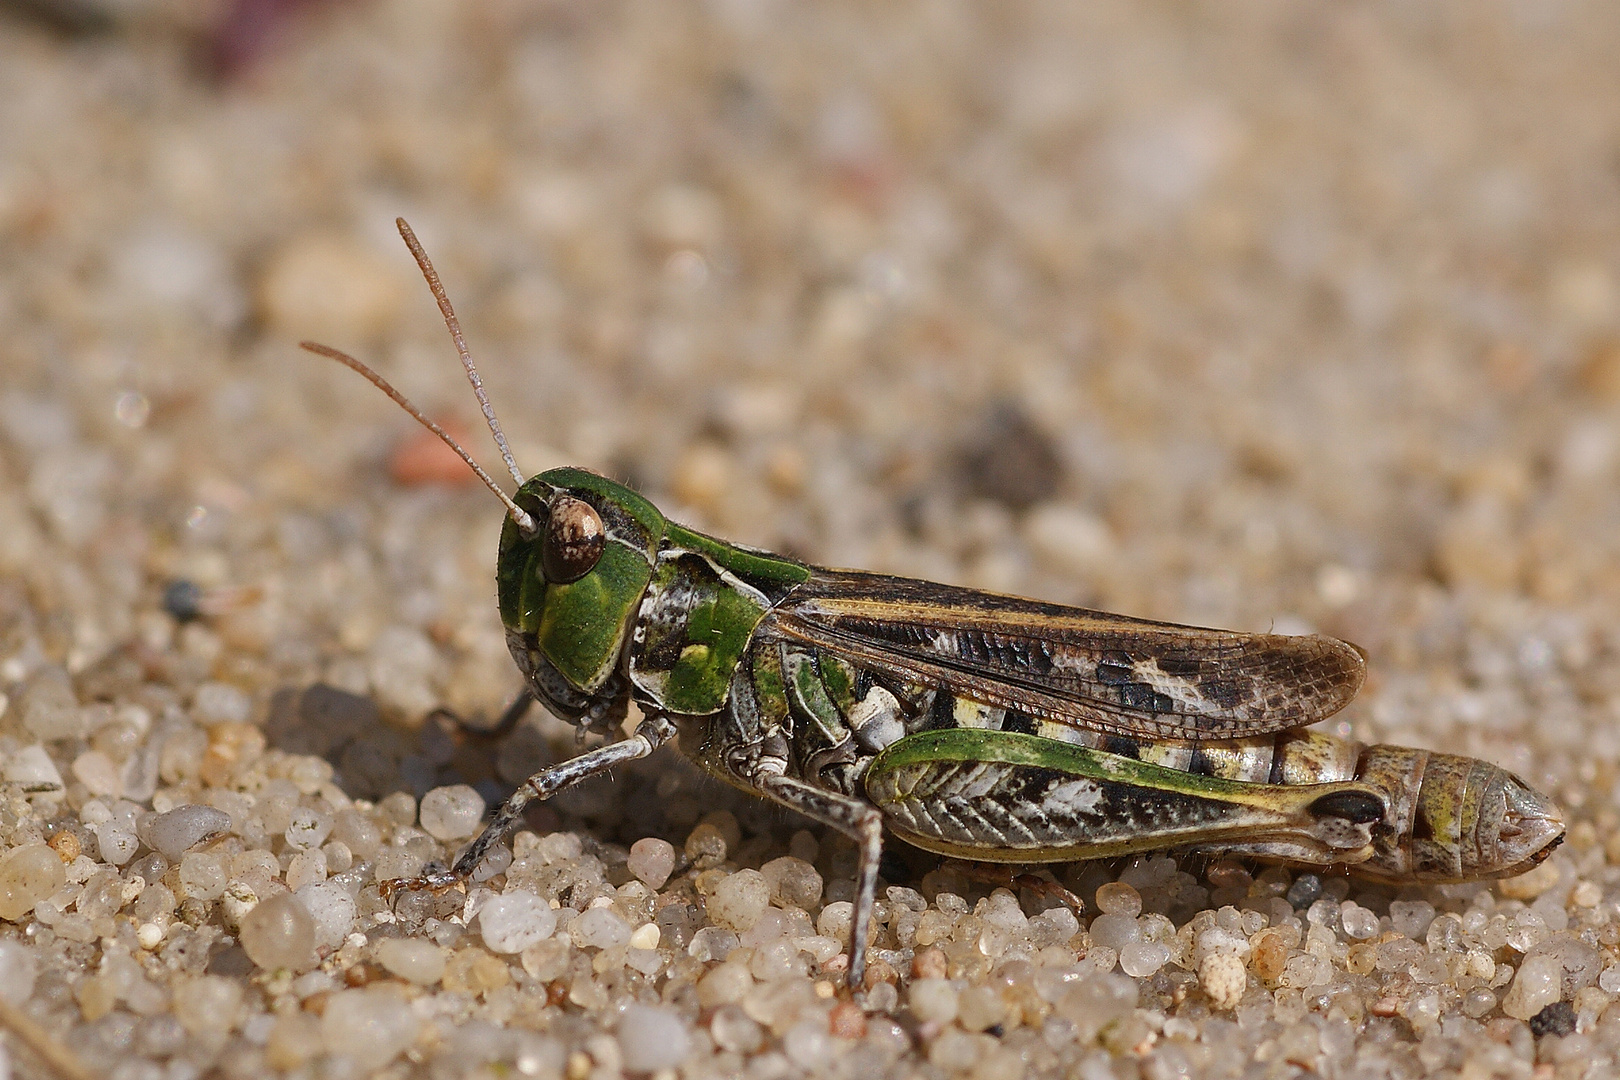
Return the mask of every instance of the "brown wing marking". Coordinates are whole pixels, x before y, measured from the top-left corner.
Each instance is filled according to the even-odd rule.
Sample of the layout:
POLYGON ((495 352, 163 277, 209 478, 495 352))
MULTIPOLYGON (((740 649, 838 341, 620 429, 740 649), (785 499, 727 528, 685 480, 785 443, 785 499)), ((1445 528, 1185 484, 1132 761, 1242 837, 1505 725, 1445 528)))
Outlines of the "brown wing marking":
POLYGON ((948 686, 955 692, 992 705, 1020 709, 1043 718, 1130 736, 1191 739, 1223 739, 1260 735, 1308 725, 1335 713, 1353 697, 1364 679, 1365 659, 1352 645, 1328 637, 1250 634, 1169 624, 882 575, 840 571, 820 571, 773 610, 760 629, 841 653, 890 677, 948 686))

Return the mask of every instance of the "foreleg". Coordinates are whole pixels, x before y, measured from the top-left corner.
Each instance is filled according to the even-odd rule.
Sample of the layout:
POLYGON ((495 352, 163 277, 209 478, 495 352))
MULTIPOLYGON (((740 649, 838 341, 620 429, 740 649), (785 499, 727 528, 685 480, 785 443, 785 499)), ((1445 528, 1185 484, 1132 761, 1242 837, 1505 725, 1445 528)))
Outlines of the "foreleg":
POLYGON ((441 889, 464 882, 491 851, 521 820, 525 808, 531 800, 547 800, 560 791, 584 780, 603 774, 620 765, 648 756, 675 735, 674 724, 661 716, 645 718, 634 734, 622 741, 600 747, 549 767, 530 777, 499 807, 489 824, 463 851, 449 871, 429 871, 417 879, 392 883, 392 888, 427 887, 441 889))

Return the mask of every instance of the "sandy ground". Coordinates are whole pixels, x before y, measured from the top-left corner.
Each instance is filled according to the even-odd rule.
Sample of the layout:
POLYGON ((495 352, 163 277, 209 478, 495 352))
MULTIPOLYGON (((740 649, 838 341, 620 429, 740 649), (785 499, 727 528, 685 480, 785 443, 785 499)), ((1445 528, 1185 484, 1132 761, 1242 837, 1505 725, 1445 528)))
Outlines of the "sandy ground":
MULTIPOLYGON (((31 859, 50 840, 64 868, 9 871, 0 994, 97 1074, 139 1080, 204 1076, 710 1075, 1588 1077, 1620 1068, 1620 859, 1614 789, 1620 750, 1620 118, 1619 15, 1604 4, 903 4, 440 2, 202 5, 87 1, 0 9, 0 770, 0 841, 31 859), (890 866, 882 942, 896 983, 840 999, 823 963, 853 862, 837 839, 733 796, 663 756, 534 814, 511 871, 484 889, 533 892, 562 914, 545 942, 509 953, 451 902, 392 916, 376 900, 375 876, 455 847, 416 800, 461 782, 495 800, 532 766, 571 752, 568 731, 548 720, 494 747, 423 722, 434 708, 493 718, 519 686, 492 600, 499 505, 420 442, 411 421, 354 375, 295 350, 311 337, 362 354, 493 460, 431 300, 392 228, 403 213, 437 259, 525 471, 576 463, 631 481, 678 521, 797 556, 1205 625, 1333 633, 1367 649, 1372 676, 1333 734, 1473 754, 1515 770, 1566 808, 1571 839, 1529 884, 1398 891, 1229 866, 1120 865, 1063 872, 1088 900, 1123 872, 1147 911, 1130 931, 1166 949, 1152 973, 1126 975, 1086 928, 912 858, 890 866), (319 953, 266 970, 240 944, 249 907, 314 884, 319 953), (154 853, 147 814, 200 803, 229 814, 231 833, 171 859, 154 853), (825 887, 772 893, 778 915, 716 910, 722 882, 809 863, 825 887), (638 881, 626 851, 650 835, 681 856, 667 885, 638 881), (1245 965, 1231 998, 1200 971, 1215 929, 1245 965), (140 849, 109 863, 102 834, 126 826, 140 849), (294 842, 295 812, 333 836, 294 842), (614 922, 567 923, 595 900, 614 922), (52 768, 64 790, 27 793, 52 768)), ((38 1060, 8 1035, 11 1068, 34 1076, 38 1060)))

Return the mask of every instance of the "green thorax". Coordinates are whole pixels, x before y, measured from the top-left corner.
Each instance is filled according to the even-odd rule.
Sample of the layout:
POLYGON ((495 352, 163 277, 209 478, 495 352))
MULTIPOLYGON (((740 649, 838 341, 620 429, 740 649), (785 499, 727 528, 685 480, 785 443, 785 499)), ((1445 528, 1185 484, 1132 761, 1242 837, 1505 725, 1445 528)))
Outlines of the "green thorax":
POLYGON ((784 557, 733 545, 673 524, 668 526, 636 625, 628 664, 632 683, 670 714, 692 716, 713 714, 726 704, 733 675, 749 649, 756 627, 772 606, 810 575, 808 567, 784 557))

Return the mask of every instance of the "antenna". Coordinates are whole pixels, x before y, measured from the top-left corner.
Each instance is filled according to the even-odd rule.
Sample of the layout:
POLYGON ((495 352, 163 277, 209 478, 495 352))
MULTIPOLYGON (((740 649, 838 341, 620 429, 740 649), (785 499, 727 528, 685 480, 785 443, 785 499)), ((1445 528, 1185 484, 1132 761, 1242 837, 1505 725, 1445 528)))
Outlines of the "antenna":
POLYGON ((334 360, 354 370, 374 384, 410 415, 435 434, 459 456, 503 503, 524 536, 532 536, 538 529, 532 515, 522 509, 505 493, 468 453, 434 421, 424 414, 385 379, 366 364, 343 352, 325 345, 305 340, 299 346, 305 350, 334 360))
POLYGON ((486 395, 450 301, 438 275, 425 251, 407 222, 402 218, 396 218, 396 226, 415 259, 435 298, 491 432, 506 465, 515 482, 521 487, 525 479, 515 462, 491 404, 486 395))

